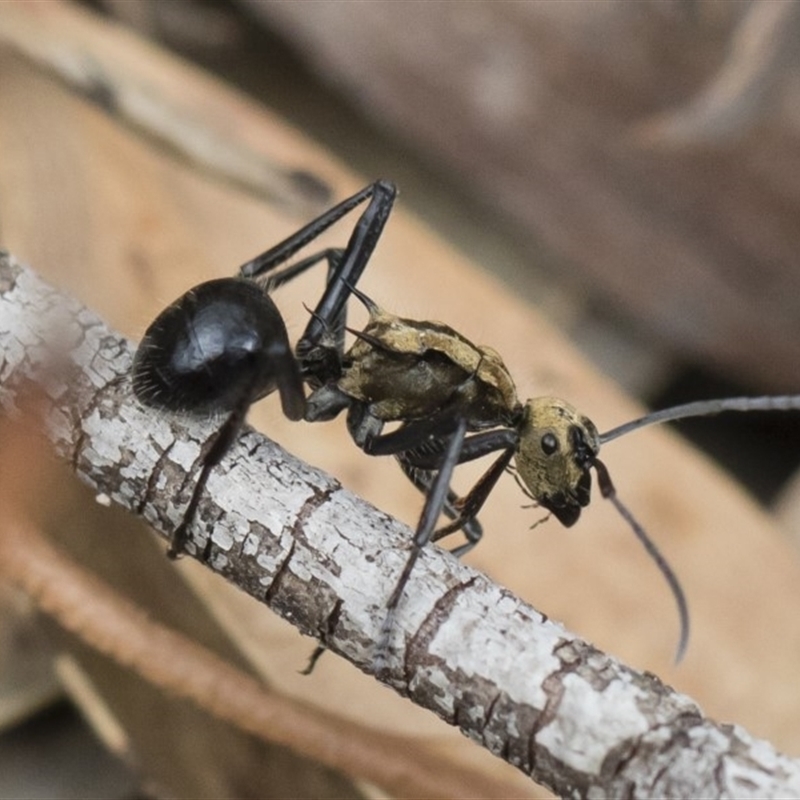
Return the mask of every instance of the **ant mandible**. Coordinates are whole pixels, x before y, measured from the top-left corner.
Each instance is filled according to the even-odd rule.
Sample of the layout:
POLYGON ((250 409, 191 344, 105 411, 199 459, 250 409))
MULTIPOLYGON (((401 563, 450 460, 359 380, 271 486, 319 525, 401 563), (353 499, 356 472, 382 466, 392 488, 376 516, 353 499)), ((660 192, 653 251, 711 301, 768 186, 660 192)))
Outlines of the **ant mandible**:
POLYGON ((405 319, 386 312, 351 284, 350 290, 368 308, 369 320, 363 331, 351 331, 357 339, 346 353, 342 329, 336 344, 340 367, 338 377, 320 386, 308 397, 306 415, 308 421, 331 419, 346 408, 348 429, 356 444, 370 455, 395 455, 404 473, 427 496, 407 561, 390 598, 376 657, 376 672, 384 657, 397 608, 416 561, 425 545, 462 529, 468 541, 452 551, 460 557, 476 545, 483 533, 476 517, 503 472, 511 469, 524 493, 568 527, 576 523, 591 497, 591 469, 595 470, 601 495, 610 500, 637 536, 665 578, 677 602, 681 631, 675 661, 682 659, 690 636, 687 600, 676 576, 649 536, 618 497, 607 469, 598 456, 601 445, 646 425, 729 411, 800 410, 800 396, 737 398, 695 402, 656 412, 600 434, 593 422, 564 400, 544 396, 520 403, 511 375, 498 353, 490 347, 477 346, 449 326, 436 322, 405 319), (464 497, 459 497, 449 486, 455 466, 499 451, 499 455, 464 497), (381 432, 387 422, 401 422, 400 427, 388 433, 381 432), (439 529, 435 527, 441 512, 452 520, 439 529))
POLYGON ((132 382, 135 395, 144 404, 173 412, 206 416, 213 413, 227 415, 203 457, 202 466, 182 521, 171 536, 168 555, 174 559, 184 551, 190 527, 209 476, 235 440, 251 404, 278 389, 284 414, 291 420, 301 420, 306 410, 304 382, 315 385, 319 373, 329 380, 337 368, 324 360, 335 349, 325 346, 325 336, 344 327, 344 308, 352 287, 359 279, 377 243, 397 195, 393 183, 378 180, 319 216, 294 234, 242 266, 237 277, 210 280, 192 288, 164 310, 147 329, 132 363, 132 382), (297 346, 304 354, 303 369, 293 354, 283 319, 271 298, 270 292, 321 261, 328 261, 328 283, 297 346), (345 250, 329 248, 276 272, 271 272, 300 251, 346 214, 369 199, 369 203, 356 223, 345 250))

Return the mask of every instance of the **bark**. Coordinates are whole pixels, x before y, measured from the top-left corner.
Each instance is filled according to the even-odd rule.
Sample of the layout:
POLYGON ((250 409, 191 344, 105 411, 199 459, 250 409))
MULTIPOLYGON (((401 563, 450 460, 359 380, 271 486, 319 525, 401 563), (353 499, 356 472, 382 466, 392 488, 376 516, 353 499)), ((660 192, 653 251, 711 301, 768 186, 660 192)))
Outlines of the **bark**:
MULTIPOLYGON (((573 796, 763 797, 800 795, 800 765, 738 727, 708 721, 691 699, 672 690, 653 675, 635 672, 590 646, 483 576, 433 546, 420 557, 402 602, 381 680, 559 794, 573 796)), ((374 672, 373 657, 388 598, 404 563, 411 534, 406 527, 345 491, 335 479, 302 463, 258 433, 248 428, 210 479, 188 547, 194 557, 366 672, 374 672)), ((8 411, 28 377, 45 386, 53 402, 45 427, 57 451, 94 490, 139 515, 165 536, 180 522, 204 446, 216 429, 211 420, 181 419, 142 407, 132 396, 127 376, 134 349, 87 309, 59 294, 5 253, 0 258, 0 402, 8 411)))

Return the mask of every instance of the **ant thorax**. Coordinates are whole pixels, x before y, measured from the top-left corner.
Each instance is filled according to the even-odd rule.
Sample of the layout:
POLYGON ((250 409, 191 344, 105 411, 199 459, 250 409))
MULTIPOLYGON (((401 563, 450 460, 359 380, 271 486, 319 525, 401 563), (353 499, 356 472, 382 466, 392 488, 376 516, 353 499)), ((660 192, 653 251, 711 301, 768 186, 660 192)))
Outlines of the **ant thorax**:
POLYGON ((338 384, 340 390, 354 399, 369 404, 371 414, 384 421, 420 419, 449 408, 466 419, 470 431, 509 424, 519 406, 513 380, 498 353, 490 348, 475 345, 450 327, 441 323, 403 319, 374 305, 370 309, 370 319, 363 331, 353 331, 357 339, 344 358, 344 372, 338 384))
POLYGON ((595 425, 568 403, 558 398, 541 397, 528 400, 524 407, 523 420, 519 430, 519 445, 515 457, 515 465, 520 478, 534 500, 550 511, 567 527, 578 521, 581 511, 590 501, 591 477, 589 469, 593 465, 600 448, 600 438, 595 425))

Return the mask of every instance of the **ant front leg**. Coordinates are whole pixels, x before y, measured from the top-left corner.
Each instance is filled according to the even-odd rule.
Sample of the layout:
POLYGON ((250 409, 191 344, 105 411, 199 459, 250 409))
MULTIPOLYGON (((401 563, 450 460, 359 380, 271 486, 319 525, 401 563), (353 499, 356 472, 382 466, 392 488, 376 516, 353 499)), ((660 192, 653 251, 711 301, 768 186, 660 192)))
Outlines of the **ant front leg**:
POLYGON ((376 652, 375 661, 375 673, 380 672, 384 667, 386 653, 398 606, 411 573, 424 547, 431 541, 436 523, 440 515, 448 493, 453 471, 458 462, 466 433, 466 420, 461 419, 456 422, 456 428, 450 439, 444 458, 440 465, 437 476, 430 489, 413 539, 411 551, 398 581, 387 603, 386 614, 376 652))
MULTIPOLYGON (((430 493, 438 473, 434 470, 422 469, 414 466, 407 461, 404 453, 396 454, 396 459, 403 473, 422 494, 427 497, 430 493)), ((454 490, 449 489, 441 511, 451 520, 457 520, 461 515, 460 505, 461 499, 454 490)), ((477 518, 464 521, 462 528, 467 539, 474 546, 482 538, 483 530, 481 525, 477 518)))
MULTIPOLYGON (((468 540, 466 544, 456 548, 452 552, 459 557, 470 551, 477 543, 478 539, 470 536, 471 526, 497 482, 510 463, 516 452, 519 440, 517 432, 512 429, 503 428, 475 434, 465 439, 460 452, 459 463, 464 463, 499 451, 503 451, 465 496, 453 501, 453 505, 458 513, 450 524, 434 532, 432 540, 437 541, 460 530, 464 532, 468 540)), ((429 454, 420 449, 410 454, 412 464, 420 468, 434 468, 436 463, 429 454)))
POLYGON ((431 538, 433 542, 437 541, 462 529, 468 538, 467 543, 456 548, 451 552, 459 557, 467 553, 476 545, 478 540, 469 537, 469 526, 474 520, 499 479, 508 466, 514 455, 514 450, 509 448, 502 453, 467 494, 454 502, 454 506, 458 509, 459 513, 451 523, 435 531, 431 538))
MULTIPOLYGON (((460 420, 453 407, 449 406, 424 418, 404 423, 401 427, 386 434, 379 433, 383 424, 370 414, 365 404, 359 404, 363 409, 356 425, 351 425, 351 433, 357 445, 363 449, 366 454, 375 456, 403 454, 411 465, 435 470, 444 458, 444 449, 441 445, 457 428, 460 420), (419 464, 416 457, 417 453, 425 453, 426 464, 419 464), (379 423, 380 427, 371 422, 374 420, 379 423)), ((351 410, 354 415, 358 412, 358 406, 354 405, 351 410)))
MULTIPOLYGON (((515 454, 519 440, 518 434, 512 429, 503 428, 474 434, 465 439, 459 452, 458 463, 464 463, 503 450, 501 454, 468 493, 460 499, 450 490, 442 508, 453 521, 433 534, 432 538, 435 542, 461 529, 468 539, 467 543, 451 551, 458 556, 462 556, 474 547, 482 536, 482 529, 476 518, 484 503, 515 454)), ((443 443, 447 441, 443 435, 454 422, 452 412, 443 411, 426 419, 410 423, 393 432, 369 440, 364 447, 365 452, 372 454, 394 454, 399 457, 404 472, 418 485, 409 472, 413 469, 432 472, 440 469, 440 464, 446 457, 443 452, 443 443)))

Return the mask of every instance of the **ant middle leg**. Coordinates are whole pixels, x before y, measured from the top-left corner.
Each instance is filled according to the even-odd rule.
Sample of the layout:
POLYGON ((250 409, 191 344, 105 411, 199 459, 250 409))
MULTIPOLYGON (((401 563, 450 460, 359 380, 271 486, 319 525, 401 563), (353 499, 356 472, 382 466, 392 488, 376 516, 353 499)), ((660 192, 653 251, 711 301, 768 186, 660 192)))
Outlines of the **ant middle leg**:
POLYGON ((471 539, 468 532, 470 524, 476 520, 477 515, 502 474, 506 469, 514 455, 513 449, 507 447, 486 471, 467 494, 455 501, 454 506, 458 511, 458 515, 447 525, 435 531, 431 537, 431 541, 437 541, 462 529, 469 540, 465 544, 455 548, 452 552, 459 557, 467 553, 477 544, 477 540, 471 539))
MULTIPOLYGON (((426 500, 408 558, 386 606, 386 613, 375 657, 375 671, 380 672, 383 668, 397 609, 411 573, 425 546, 461 529, 466 533, 497 482, 514 456, 515 448, 513 437, 502 431, 490 431, 466 439, 467 423, 463 418, 457 421, 455 430, 448 441, 443 457, 435 467, 435 476, 428 489, 426 500), (462 498, 456 498, 449 485, 456 465, 479 455, 473 455, 473 449, 484 455, 488 443, 493 445, 493 450, 503 449, 500 455, 467 494, 462 498), (436 530, 436 522, 448 503, 458 516, 448 525, 436 530), (511 439, 512 445, 508 445, 507 439, 511 439)), ((453 555, 460 556, 472 549, 477 543, 476 538, 453 550, 453 555)))
MULTIPOLYGON (((464 532, 468 542, 452 550, 459 557, 472 549, 481 538, 482 529, 477 519, 477 515, 502 474, 513 458, 518 442, 518 434, 512 428, 473 433, 464 439, 459 450, 457 464, 464 463, 500 451, 500 455, 467 494, 460 498, 449 488, 439 509, 452 519, 452 523, 432 533, 432 540, 436 541, 460 530, 464 532)), ((424 420, 413 421, 390 433, 369 438, 360 446, 370 455, 396 455, 405 474, 428 496, 439 477, 431 479, 423 477, 425 473, 434 474, 441 471, 440 465, 447 461, 447 446, 452 429, 458 422, 452 409, 445 409, 424 420)), ((351 414, 358 410, 358 406, 350 408, 351 414)), ((357 435, 351 430, 354 440, 357 435)))
MULTIPOLYGON (((451 523, 435 531, 432 535, 432 541, 437 541, 460 530, 464 532, 468 540, 465 544, 455 548, 452 552, 459 557, 470 551, 477 543, 480 537, 471 535, 477 522, 477 516, 497 482, 510 463, 516 451, 519 435, 512 429, 505 428, 477 433, 465 438, 460 451, 458 463, 464 463, 500 451, 500 454, 465 496, 450 498, 454 512, 451 523)), ((435 470, 440 457, 441 441, 438 448, 430 444, 403 453, 403 459, 412 467, 423 470, 435 470)))

